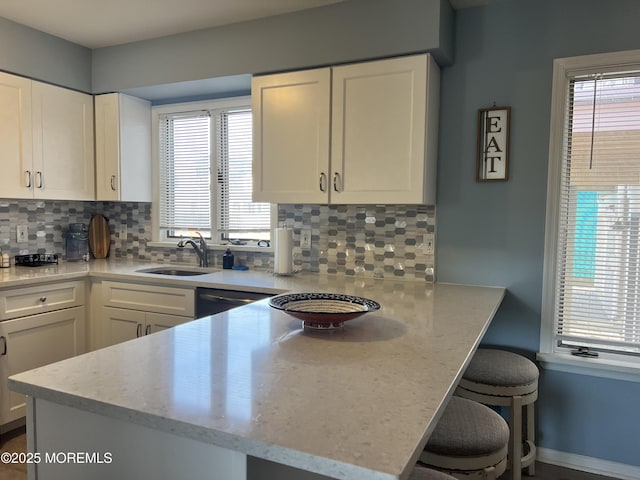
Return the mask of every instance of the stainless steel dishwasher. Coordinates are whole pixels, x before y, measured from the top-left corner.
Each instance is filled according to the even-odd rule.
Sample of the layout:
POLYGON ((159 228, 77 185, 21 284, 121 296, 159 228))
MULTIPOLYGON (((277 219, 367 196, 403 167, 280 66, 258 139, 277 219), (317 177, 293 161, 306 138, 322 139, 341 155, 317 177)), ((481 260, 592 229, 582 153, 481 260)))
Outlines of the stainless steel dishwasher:
POLYGON ((273 296, 272 294, 239 291, 233 290, 205 288, 200 287, 196 289, 196 318, 216 314, 266 298, 273 296))

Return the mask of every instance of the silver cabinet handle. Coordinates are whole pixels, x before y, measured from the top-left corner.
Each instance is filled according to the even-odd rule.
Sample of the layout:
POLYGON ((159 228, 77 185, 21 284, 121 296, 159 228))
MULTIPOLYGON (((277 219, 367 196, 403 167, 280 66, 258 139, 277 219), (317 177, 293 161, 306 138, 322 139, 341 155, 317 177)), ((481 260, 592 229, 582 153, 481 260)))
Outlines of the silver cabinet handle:
POLYGON ((136 332, 136 336, 137 338, 141 336, 142 330, 142 324, 138 323, 137 326, 136 332))
POLYGON ((27 188, 31 188, 31 171, 27 170, 25 172, 25 183, 27 188))
POLYGON ((41 296, 43 297, 40 297, 39 301, 43 303, 45 303, 47 301, 47 297, 45 296, 41 296))
POLYGON ((116 182, 116 176, 114 175, 112 175, 110 181, 111 190, 114 191, 116 191, 116 185, 115 180, 116 182))
POLYGON ((0 353, 0 356, 4 356, 7 355, 7 341, 5 336, 0 336, 0 340, 2 340, 3 346, 2 353, 0 353))
POLYGON ((42 176, 42 172, 40 171, 36 171, 36 188, 40 188, 39 189, 43 188, 42 176))
POLYGON ((327 182, 327 177, 325 173, 324 172, 320 174, 319 181, 319 187, 321 192, 326 192, 327 182))
POLYGON ((341 192, 342 190, 342 183, 340 174, 337 172, 335 172, 333 177, 333 181, 334 191, 337 192, 341 192))
POLYGON ((145 330, 145 335, 149 335, 151 332, 151 325, 147 325, 146 329, 145 330))

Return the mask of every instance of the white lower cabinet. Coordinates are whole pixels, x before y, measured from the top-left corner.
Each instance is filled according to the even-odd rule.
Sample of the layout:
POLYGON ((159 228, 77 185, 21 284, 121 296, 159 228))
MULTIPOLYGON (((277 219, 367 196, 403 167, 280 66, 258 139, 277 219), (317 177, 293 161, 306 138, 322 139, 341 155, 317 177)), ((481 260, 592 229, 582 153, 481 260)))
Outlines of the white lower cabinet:
POLYGON ((195 315, 195 297, 193 289, 123 282, 104 281, 101 285, 101 306, 99 312, 100 317, 99 326, 101 333, 99 340, 99 347, 105 347, 146 335, 193 320, 195 315))
POLYGON ((103 346, 107 346, 119 343, 179 325, 194 319, 192 317, 188 317, 125 309, 109 307, 103 307, 103 346))
POLYGON ((4 425, 25 416, 25 396, 11 391, 6 387, 8 376, 76 356, 85 352, 85 306, 81 306, 17 318, 0 322, 0 375, 1 389, 0 424, 4 425))
POLYGON ((24 287, 4 289, 0 290, 0 426, 5 426, 25 416, 25 397, 9 390, 6 386, 8 377, 15 374, 72 357, 86 352, 85 281, 68 281, 24 287))

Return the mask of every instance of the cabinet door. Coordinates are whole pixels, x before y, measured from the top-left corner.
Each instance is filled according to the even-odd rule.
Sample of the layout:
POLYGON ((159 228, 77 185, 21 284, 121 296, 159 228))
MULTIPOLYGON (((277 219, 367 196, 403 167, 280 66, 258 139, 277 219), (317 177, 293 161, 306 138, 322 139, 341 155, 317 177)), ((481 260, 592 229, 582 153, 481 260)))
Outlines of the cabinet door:
POLYGON ((122 94, 114 93, 95 96, 96 164, 96 200, 151 202, 152 198, 151 177, 151 102, 122 94))
POLYGON ((32 136, 31 113, 31 80, 0 72, 0 162, 2 170, 0 176, 0 190, 2 197, 11 198, 33 198, 32 186, 32 136))
POLYGON ((326 203, 328 199, 329 170, 330 94, 330 68, 256 77, 252 79, 253 139, 253 200, 259 202, 284 203, 326 203))
POLYGON ((9 391, 6 386, 8 377, 15 374, 62 360, 81 354, 85 352, 85 307, 75 307, 67 309, 0 322, 0 377, 2 392, 1 423, 11 422, 25 415, 25 404, 24 395, 9 391))
POLYGON ((34 194, 36 198, 71 200, 95 200, 93 113, 93 99, 90 95, 38 82, 32 82, 34 166, 34 194))
POLYGON ((424 203, 425 165, 425 151, 428 55, 413 56, 334 67, 333 72, 332 112, 331 187, 331 203, 387 203, 424 203))
POLYGON ((146 313, 146 320, 147 326, 145 330, 147 334, 153 333, 170 328, 172 328, 176 326, 193 320, 192 318, 179 316, 154 313, 146 313))
POLYGON ((101 201, 119 201, 120 169, 120 159, 119 117, 118 98, 118 93, 94 96, 95 118, 96 174, 96 200, 101 201))
POLYGON ((145 334, 145 329, 146 323, 145 312, 108 307, 103 307, 103 312, 101 324, 102 328, 102 337, 101 346, 104 347, 112 345, 136 338, 145 334))

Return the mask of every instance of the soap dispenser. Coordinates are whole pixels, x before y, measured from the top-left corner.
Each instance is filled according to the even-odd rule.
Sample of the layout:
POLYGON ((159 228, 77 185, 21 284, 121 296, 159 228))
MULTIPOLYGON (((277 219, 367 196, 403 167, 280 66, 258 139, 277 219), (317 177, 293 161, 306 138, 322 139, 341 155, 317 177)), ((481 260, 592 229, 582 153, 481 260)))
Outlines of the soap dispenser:
POLYGON ((227 249, 223 256, 223 269, 231 269, 234 265, 234 256, 229 247, 227 249))

